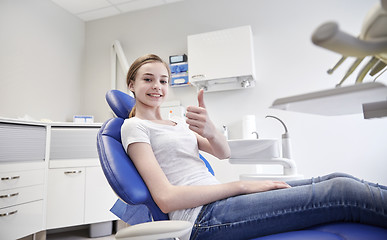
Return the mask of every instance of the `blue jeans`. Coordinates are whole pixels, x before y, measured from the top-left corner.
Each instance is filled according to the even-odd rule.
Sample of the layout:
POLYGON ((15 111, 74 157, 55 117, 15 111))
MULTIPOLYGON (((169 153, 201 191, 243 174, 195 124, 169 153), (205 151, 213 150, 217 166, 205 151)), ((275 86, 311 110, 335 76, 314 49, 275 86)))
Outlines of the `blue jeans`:
POLYGON ((275 233, 297 230, 321 224, 332 222, 358 222, 387 228, 387 187, 363 181, 347 174, 335 173, 322 177, 288 182, 293 188, 275 190, 259 193, 237 196, 218 201, 205 205, 196 220, 191 235, 190 240, 219 239, 244 240, 275 233))

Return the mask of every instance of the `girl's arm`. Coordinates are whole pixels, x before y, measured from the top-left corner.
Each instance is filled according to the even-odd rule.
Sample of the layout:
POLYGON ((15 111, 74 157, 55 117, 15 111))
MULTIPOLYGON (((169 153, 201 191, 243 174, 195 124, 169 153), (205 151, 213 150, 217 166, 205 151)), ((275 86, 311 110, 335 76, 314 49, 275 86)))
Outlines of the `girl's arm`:
POLYGON ((129 155, 147 186, 154 200, 161 210, 165 213, 177 210, 196 207, 229 197, 244 194, 266 191, 276 189, 286 188, 290 187, 286 183, 269 181, 241 181, 215 185, 201 186, 175 186, 170 183, 159 165, 153 153, 151 146, 147 143, 133 143, 128 146, 127 151, 129 155))
POLYGON ((210 119, 206 110, 203 97, 203 90, 200 90, 198 94, 198 100, 199 106, 191 106, 187 107, 187 111, 186 115, 187 119, 186 121, 190 129, 196 133, 197 138, 198 142, 198 146, 200 150, 207 152, 215 156, 220 159, 226 159, 230 157, 230 149, 225 136, 218 131, 210 119))

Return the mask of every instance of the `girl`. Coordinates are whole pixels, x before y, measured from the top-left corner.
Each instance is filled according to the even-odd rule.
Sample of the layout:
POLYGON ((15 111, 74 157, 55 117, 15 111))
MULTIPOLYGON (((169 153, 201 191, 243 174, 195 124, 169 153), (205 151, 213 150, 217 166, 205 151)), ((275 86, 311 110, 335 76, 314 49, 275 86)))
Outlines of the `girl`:
POLYGON ((220 159, 227 159, 230 155, 230 150, 224 136, 216 130, 207 113, 203 98, 203 89, 198 94, 198 106, 187 106, 186 120, 162 120, 159 107, 168 94, 168 83, 171 74, 168 65, 156 55, 147 55, 136 59, 128 71, 127 80, 128 88, 135 94, 136 105, 122 127, 121 132, 123 145, 146 184, 154 200, 161 210, 175 220, 187 220, 194 223, 192 230, 184 239, 247 239, 279 232, 300 229, 324 223, 338 221, 353 221, 376 225, 387 228, 387 188, 362 181, 346 174, 333 174, 312 179, 289 182, 265 181, 240 181, 221 184, 208 171, 204 163, 199 157, 199 150, 209 153, 220 159))

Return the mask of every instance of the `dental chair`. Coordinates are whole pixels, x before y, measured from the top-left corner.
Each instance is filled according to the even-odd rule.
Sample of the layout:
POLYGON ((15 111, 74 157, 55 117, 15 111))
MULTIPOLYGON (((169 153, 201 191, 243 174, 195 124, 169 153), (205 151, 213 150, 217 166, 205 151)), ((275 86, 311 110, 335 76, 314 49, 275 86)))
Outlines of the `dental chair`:
MULTIPOLYGON (((178 238, 189 232, 192 227, 192 223, 185 221, 173 221, 168 219, 168 215, 163 213, 154 202, 145 184, 128 155, 122 146, 120 130, 124 121, 128 116, 130 111, 134 105, 135 100, 127 94, 117 90, 109 90, 106 95, 106 99, 109 105, 117 117, 107 120, 102 126, 97 135, 97 147, 102 169, 110 185, 121 201, 134 206, 145 205, 152 216, 153 220, 152 222, 141 223, 119 230, 115 236, 117 240, 147 240, 173 238, 178 238)), ((359 240, 363 239, 372 240, 387 239, 387 229, 355 223, 331 223, 303 230, 275 234, 254 239, 257 240, 334 240, 338 240, 342 239, 353 240, 359 240)), ((202 157, 210 172, 214 173, 209 163, 202 157)))

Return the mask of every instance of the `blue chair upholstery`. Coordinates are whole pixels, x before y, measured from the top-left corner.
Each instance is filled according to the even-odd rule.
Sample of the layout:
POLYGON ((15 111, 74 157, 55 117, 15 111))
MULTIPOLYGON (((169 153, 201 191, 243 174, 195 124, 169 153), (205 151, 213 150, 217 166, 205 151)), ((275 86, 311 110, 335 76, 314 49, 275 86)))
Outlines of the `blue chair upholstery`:
MULTIPOLYGON (((107 102, 113 110, 117 117, 110 119, 103 124, 97 135, 97 147, 100 160, 103 171, 111 187, 121 200, 131 205, 144 205, 149 209, 154 221, 164 220, 168 220, 168 215, 164 214, 158 207, 153 200, 149 191, 134 165, 122 146, 121 141, 121 126, 128 115, 135 102, 133 98, 126 94, 117 90, 111 90, 106 95, 107 102)), ((382 228, 354 223, 330 223, 303 230, 275 234, 257 238, 253 240, 353 240, 374 240, 387 239, 387 230, 382 228)), ((213 170, 208 162, 201 156, 201 157, 208 167, 213 174, 213 170)))
POLYGON ((330 223, 328 224, 320 225, 315 227, 303 230, 281 233, 271 235, 263 237, 257 238, 254 240, 376 240, 387 239, 387 230, 385 229, 373 226, 356 223, 330 223))
POLYGON ((108 104, 113 111, 117 117, 125 119, 128 118, 129 114, 131 110, 135 104, 135 99, 127 94, 121 91, 117 90, 111 90, 107 92, 105 97, 108 104))

